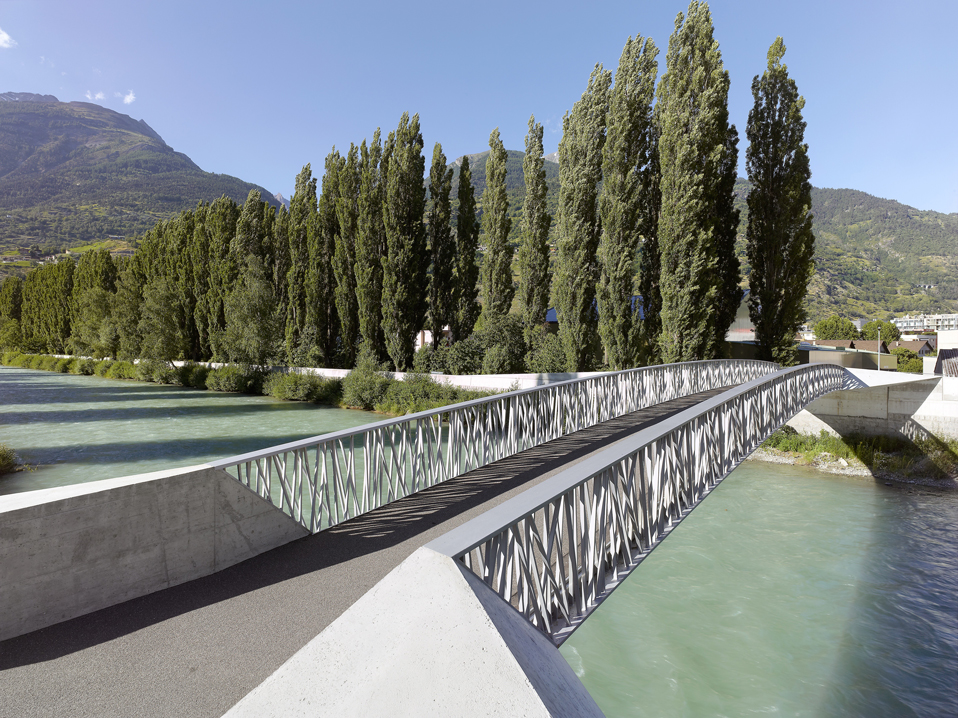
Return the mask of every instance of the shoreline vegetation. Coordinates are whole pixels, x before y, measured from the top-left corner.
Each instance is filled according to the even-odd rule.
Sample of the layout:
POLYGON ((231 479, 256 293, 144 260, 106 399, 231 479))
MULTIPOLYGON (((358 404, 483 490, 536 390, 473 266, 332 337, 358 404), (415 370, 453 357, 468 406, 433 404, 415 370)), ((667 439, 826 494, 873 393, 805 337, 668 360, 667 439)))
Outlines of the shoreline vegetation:
POLYGON ((804 435, 787 425, 774 433, 750 456, 749 460, 810 467, 822 472, 850 476, 870 477, 887 482, 922 485, 942 489, 958 490, 958 441, 934 439, 910 441, 902 437, 851 435, 844 437, 833 436, 824 431, 817 435, 804 435))

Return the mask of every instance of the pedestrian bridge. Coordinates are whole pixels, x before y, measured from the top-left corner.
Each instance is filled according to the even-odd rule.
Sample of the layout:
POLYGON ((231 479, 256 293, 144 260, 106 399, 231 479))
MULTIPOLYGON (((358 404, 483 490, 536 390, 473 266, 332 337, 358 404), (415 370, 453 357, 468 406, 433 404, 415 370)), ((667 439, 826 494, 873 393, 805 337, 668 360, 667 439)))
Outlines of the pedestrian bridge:
MULTIPOLYGON (((405 622, 418 641, 443 622, 443 600, 423 619, 397 598, 405 586, 442 595, 437 575, 452 580, 451 594, 473 596, 451 620, 452 633, 466 623, 470 607, 499 637, 532 692, 501 709, 538 699, 548 714, 592 713, 595 706, 553 647, 562 643, 708 493, 772 432, 814 400, 832 391, 865 386, 851 371, 828 364, 781 369, 765 362, 714 361, 641 368, 500 395, 176 471, 0 498, 0 598, 6 608, 0 627, 0 702, 41 714, 57 701, 57 676, 77 675, 87 688, 73 715, 220 715, 232 705, 235 715, 285 714, 290 706, 276 703, 277 696, 319 704, 331 715, 354 709, 370 662, 410 667, 409 655, 372 657, 405 622), (391 581, 392 590, 371 602, 372 589, 391 581), (350 690, 328 690, 352 681, 350 690), (331 682, 315 681, 317 670, 331 682), (316 656, 330 659, 318 669, 316 656)), ((447 706, 504 693, 494 686, 507 671, 499 660, 484 673, 469 659, 469 690, 456 683, 447 706)), ((448 671, 450 658, 433 644, 421 645, 422 665, 448 671)), ((427 673, 428 704, 451 691, 427 673)), ((408 689, 411 678, 401 670, 391 675, 408 689)))

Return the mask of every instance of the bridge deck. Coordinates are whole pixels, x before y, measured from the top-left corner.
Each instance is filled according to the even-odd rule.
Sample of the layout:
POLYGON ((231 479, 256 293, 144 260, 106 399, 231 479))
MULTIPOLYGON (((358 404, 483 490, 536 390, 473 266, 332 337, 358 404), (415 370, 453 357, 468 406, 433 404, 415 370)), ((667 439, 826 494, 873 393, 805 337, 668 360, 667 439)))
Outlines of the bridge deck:
POLYGON ((191 716, 218 717, 272 673, 418 547, 599 450, 726 389, 719 389, 660 404, 563 437, 484 467, 322 532, 273 550, 218 573, 0 643, 0 716, 23 718, 30 716, 191 716))

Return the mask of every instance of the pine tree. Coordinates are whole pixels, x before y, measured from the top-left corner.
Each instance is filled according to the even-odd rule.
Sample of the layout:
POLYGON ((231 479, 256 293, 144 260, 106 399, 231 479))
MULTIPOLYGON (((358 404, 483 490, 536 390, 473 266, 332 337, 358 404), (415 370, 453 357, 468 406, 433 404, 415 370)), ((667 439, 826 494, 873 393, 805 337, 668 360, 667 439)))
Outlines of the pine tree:
POLYGON ((396 131, 391 133, 387 144, 385 193, 383 211, 386 240, 386 255, 383 262, 383 327, 387 351, 397 370, 402 371, 412 367, 415 334, 424 326, 427 304, 427 285, 428 257, 425 227, 423 221, 425 202, 423 142, 417 113, 411 118, 404 112, 396 131))
POLYGON ((782 39, 778 37, 768 51, 768 66, 761 78, 755 77, 752 84, 754 104, 748 118, 746 164, 752 188, 748 196, 747 256, 751 267, 749 309, 759 348, 758 357, 788 365, 796 363, 795 336, 805 318, 804 299, 814 268, 814 236, 812 230, 810 168, 804 134, 806 124, 802 116, 804 101, 781 61, 786 49, 782 39))
POLYGON ((317 209, 317 180, 312 177, 311 167, 308 163, 296 177, 294 194, 290 203, 288 236, 289 246, 290 267, 287 279, 289 301, 286 330, 286 360, 291 364, 305 363, 306 359, 303 345, 306 331, 307 305, 307 290, 306 283, 309 260, 308 235, 310 226, 315 224, 315 216, 317 209))
POLYGON ((610 96, 607 137, 603 152, 603 188, 599 201, 602 229, 598 252, 600 271, 597 299, 600 332, 610 368, 621 369, 634 366, 639 358, 639 338, 642 325, 639 316, 639 305, 631 300, 637 289, 636 277, 641 269, 646 274, 658 274, 656 266, 638 266, 642 238, 649 240, 649 228, 654 227, 654 218, 646 216, 649 206, 647 198, 656 179, 654 175, 654 135, 652 117, 652 104, 657 74, 657 48, 651 40, 630 37, 622 53, 610 96))
POLYGON ((350 368, 354 367, 359 336, 359 322, 355 272, 359 214, 360 168, 357 146, 351 145, 339 177, 339 191, 336 207, 339 230, 334 251, 335 297, 343 355, 343 366, 350 368))
POLYGON ((601 224, 598 208, 598 187, 602 177, 602 152, 606 137, 606 119, 612 74, 597 65, 591 74, 587 90, 563 120, 563 136, 559 146, 560 187, 558 213, 558 258, 554 285, 560 337, 566 357, 568 371, 591 370, 596 363, 597 323, 595 300, 598 272, 597 251, 601 230, 601 224))
POLYGON ((429 279, 429 322, 434 348, 438 348, 443 335, 444 328, 453 324, 457 301, 455 276, 456 248, 450 225, 451 213, 450 196, 453 171, 447 167, 447 161, 440 144, 435 144, 430 174, 430 186, 431 204, 428 223, 429 241, 432 269, 429 279))
POLYGON ((490 151, 486 164, 486 187, 482 196, 482 225, 485 250, 482 268, 483 292, 483 312, 490 317, 508 313, 515 293, 512 276, 512 265, 513 249, 507 240, 511 229, 511 220, 508 216, 509 203, 505 183, 507 155, 497 128, 491 133, 489 141, 490 151))
POLYGON ((724 340, 740 300, 738 264, 734 254, 734 238, 739 216, 732 206, 737 154, 737 132, 728 122, 727 101, 729 82, 714 35, 708 4, 692 0, 686 18, 679 12, 669 44, 665 72, 659 84, 656 120, 658 124, 661 177, 661 205, 658 234, 661 255, 662 329, 660 344, 663 361, 673 362, 716 357, 724 350, 724 340))
POLYGON ((543 153, 543 126, 531 115, 526 136, 523 164, 525 188, 525 198, 523 206, 521 243, 519 250, 519 303, 526 345, 530 345, 536 332, 545 324, 550 295, 551 276, 549 259, 549 231, 552 219, 548 212, 546 200, 547 190, 543 153))
POLYGON ((472 183, 470 165, 468 157, 464 156, 461 163, 457 196, 459 206, 456 227, 457 264, 456 277, 458 300, 455 322, 452 328, 453 341, 459 341, 471 335, 480 312, 480 306, 477 301, 479 272, 477 259, 479 228, 477 217, 474 187, 472 183))
POLYGON ((382 329, 382 292, 383 272, 382 259, 385 255, 385 233, 382 216, 383 204, 383 191, 380 164, 382 157, 382 147, 378 127, 368 148, 364 139, 361 148, 361 178, 358 202, 356 257, 355 269, 359 330, 362 343, 380 359, 385 358, 385 341, 382 329))

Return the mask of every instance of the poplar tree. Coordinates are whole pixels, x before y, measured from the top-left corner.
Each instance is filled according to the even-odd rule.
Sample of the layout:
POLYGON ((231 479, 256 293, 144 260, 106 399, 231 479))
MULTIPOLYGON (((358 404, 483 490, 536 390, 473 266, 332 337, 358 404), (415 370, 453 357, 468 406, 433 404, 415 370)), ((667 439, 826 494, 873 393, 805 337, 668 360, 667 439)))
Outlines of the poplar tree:
POLYGON ((382 215, 383 199, 380 163, 382 156, 382 145, 380 139, 380 131, 378 127, 368 148, 365 139, 360 147, 361 163, 361 177, 358 201, 357 233, 355 271, 359 330, 362 343, 380 359, 385 358, 385 344, 382 329, 382 259, 385 254, 385 236, 382 215))
POLYGON ((453 340, 458 341, 471 335, 480 312, 480 307, 477 301, 479 272, 477 260, 479 228, 477 217, 474 187, 472 183, 470 165, 468 157, 464 156, 461 163, 457 196, 459 204, 456 228, 457 260, 457 269, 456 276, 458 300, 455 323, 452 328, 453 340))
POLYGON ((489 140, 490 151, 486 164, 486 185, 482 197, 482 226, 485 249, 482 270, 483 313, 490 317, 508 314, 515 291, 512 276, 512 262, 513 250, 508 241, 512 221, 508 216, 509 203, 505 184, 507 155, 497 128, 491 134, 489 140))
POLYGON ((349 368, 354 367, 359 336, 359 321, 356 285, 356 247, 358 234, 360 174, 358 149, 352 143, 339 177, 339 192, 336 204, 336 213, 339 228, 334 251, 335 300, 339 323, 339 330, 342 344, 343 366, 349 368))
POLYGON ((552 219, 548 212, 546 200, 547 194, 546 174, 544 169, 543 128, 542 123, 536 123, 534 115, 529 118, 523 163, 525 198, 523 206, 521 241, 519 251, 519 305, 524 328, 525 342, 529 345, 536 330, 545 324, 550 295, 551 275, 549 261, 549 231, 552 219))
POLYGON ((435 144, 430 174, 430 193, 432 202, 429 213, 428 228, 432 269, 429 281, 429 325, 432 335, 433 347, 438 348, 443 335, 444 328, 453 324, 457 301, 455 276, 456 254, 455 240, 450 227, 451 211, 450 197, 453 172, 451 168, 447 168, 447 161, 440 144, 435 144))
POLYGON ((339 180, 345 161, 334 147, 326 157, 321 193, 318 199, 316 213, 307 227, 308 269, 306 280, 307 324, 306 358, 311 366, 335 367, 337 361, 338 323, 335 302, 335 279, 333 264, 336 240, 340 230, 336 210, 339 193, 339 180))
POLYGON ((11 275, 6 277, 0 286, 0 320, 11 320, 20 321, 22 300, 23 281, 19 276, 11 275))
POLYGON ((814 236, 812 230, 810 168, 804 134, 806 124, 802 116, 804 102, 782 61, 786 48, 779 36, 767 51, 768 67, 760 79, 756 74, 752 84, 754 105, 748 117, 746 163, 751 189, 748 198, 747 255, 751 268, 750 278, 749 313, 755 329, 759 358, 790 365, 796 362, 795 336, 805 318, 804 303, 808 285, 814 270, 814 236))
POLYGON ((288 235, 289 243, 290 268, 287 276, 289 301, 285 336, 287 361, 291 364, 305 363, 301 347, 306 329, 307 301, 306 281, 309 264, 308 234, 310 226, 315 223, 315 216, 317 209, 317 180, 312 177, 311 167, 308 163, 296 177, 294 194, 290 202, 288 235))
POLYGON ((636 278, 639 273, 658 275, 658 267, 650 260, 639 266, 639 251, 642 239, 654 241, 656 218, 648 215, 653 209, 648 197, 657 181, 654 171, 654 137, 652 109, 657 71, 657 49, 653 41, 639 36, 628 39, 621 56, 609 102, 607 139, 603 151, 603 187, 599 202, 602 230, 598 251, 600 271, 597 299, 600 332, 610 368, 621 369, 634 366, 639 358, 639 337, 642 326, 639 316, 640 305, 631 301, 638 288, 636 278))
POLYGON ((679 12, 666 57, 666 71, 659 84, 656 117, 659 133, 661 208, 657 230, 661 255, 662 328, 660 343, 663 362, 673 362, 713 358, 723 352, 723 343, 741 297, 738 287, 739 272, 733 246, 739 213, 732 206, 737 157, 737 131, 728 122, 728 74, 723 65, 707 4, 692 0, 686 18, 679 12))
POLYGON ((596 363, 597 322, 595 300, 598 275, 597 251, 601 230, 601 223, 598 208, 598 187, 602 177, 602 153, 606 138, 606 119, 612 74, 599 64, 592 72, 586 92, 563 119, 563 136, 559 146, 560 189, 558 211, 558 257, 554 286, 560 338, 565 353, 568 372, 590 370, 596 363))
POLYGON ((386 253, 383 263, 383 327, 387 351, 397 370, 402 371, 412 367, 415 335, 424 325, 427 303, 427 282, 428 258, 425 227, 423 221, 425 201, 423 141, 417 114, 411 117, 403 112, 398 128, 389 136, 383 214, 386 238, 386 253))

